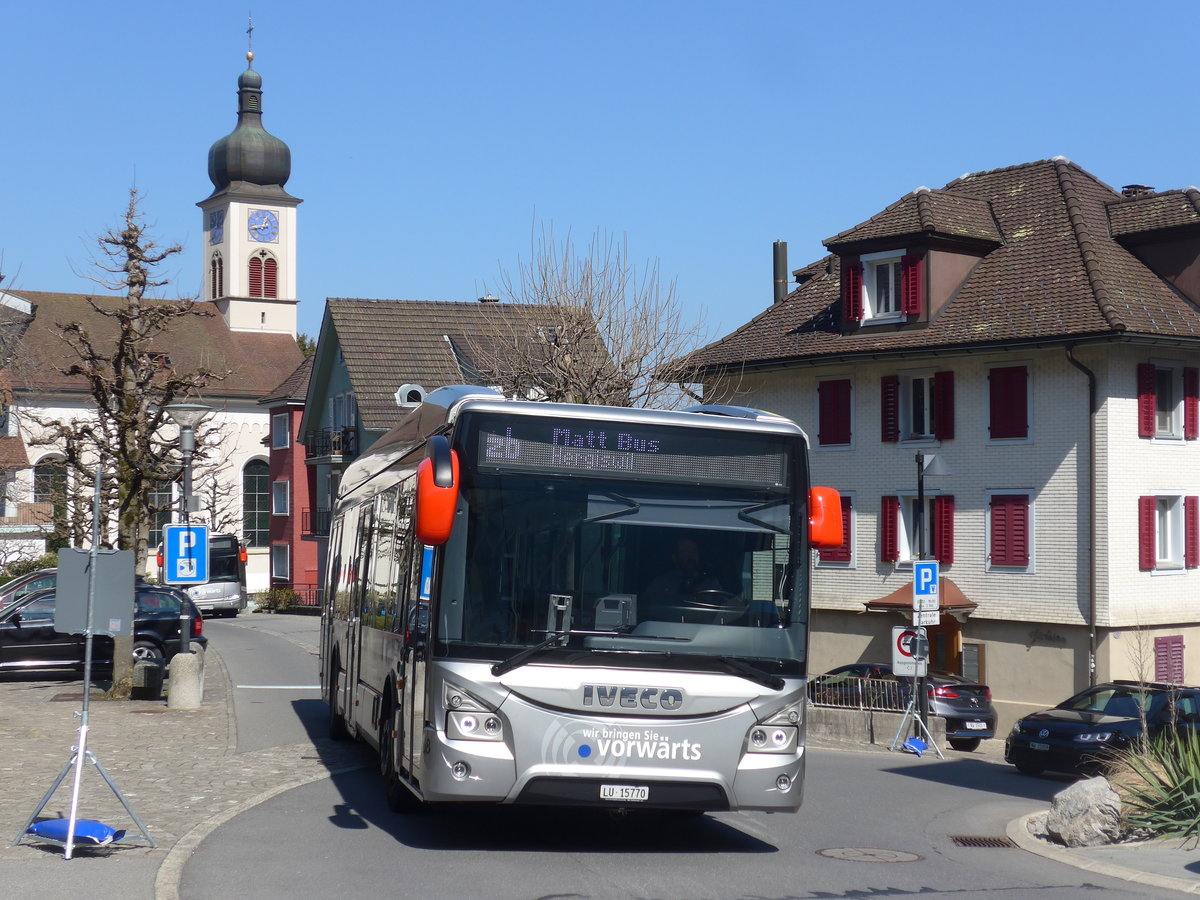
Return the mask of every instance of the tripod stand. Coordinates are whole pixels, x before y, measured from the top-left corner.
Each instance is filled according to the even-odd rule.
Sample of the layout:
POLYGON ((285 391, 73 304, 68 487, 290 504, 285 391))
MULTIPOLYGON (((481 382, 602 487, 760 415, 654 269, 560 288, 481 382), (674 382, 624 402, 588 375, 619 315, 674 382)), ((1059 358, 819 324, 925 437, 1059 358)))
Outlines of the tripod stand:
POLYGON ((946 759, 935 741, 926 724, 921 718, 917 711, 917 691, 913 690, 900 724, 889 750, 894 751, 901 745, 901 735, 905 733, 910 721, 915 724, 914 737, 923 734, 940 759, 946 759))

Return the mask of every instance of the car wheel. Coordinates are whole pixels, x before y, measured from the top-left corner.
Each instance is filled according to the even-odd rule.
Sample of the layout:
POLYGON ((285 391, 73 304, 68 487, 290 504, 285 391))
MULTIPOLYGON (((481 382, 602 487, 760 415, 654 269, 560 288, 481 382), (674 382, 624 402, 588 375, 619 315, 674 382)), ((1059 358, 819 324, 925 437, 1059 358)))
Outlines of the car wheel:
POLYGON ((947 740, 953 749, 966 752, 974 751, 978 748, 981 742, 981 738, 951 738, 947 740))
POLYGON ((1044 771, 1044 767, 1039 765, 1026 762, 1019 762, 1014 764, 1018 772, 1024 775, 1034 777, 1042 775, 1044 771))
POLYGON ((158 645, 150 641, 143 640, 134 642, 132 653, 134 661, 145 660, 162 659, 164 655, 162 648, 158 645))

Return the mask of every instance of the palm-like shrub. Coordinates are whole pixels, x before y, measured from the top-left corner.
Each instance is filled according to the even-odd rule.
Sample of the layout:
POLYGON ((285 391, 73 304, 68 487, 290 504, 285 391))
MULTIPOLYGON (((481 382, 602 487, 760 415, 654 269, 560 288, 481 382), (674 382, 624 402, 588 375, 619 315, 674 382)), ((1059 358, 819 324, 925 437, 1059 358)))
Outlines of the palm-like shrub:
POLYGON ((1150 741, 1137 744, 1118 759, 1110 772, 1110 780, 1124 801, 1126 823, 1133 829, 1159 836, 1169 836, 1200 840, 1200 738, 1195 730, 1189 728, 1178 731, 1169 731, 1150 741))

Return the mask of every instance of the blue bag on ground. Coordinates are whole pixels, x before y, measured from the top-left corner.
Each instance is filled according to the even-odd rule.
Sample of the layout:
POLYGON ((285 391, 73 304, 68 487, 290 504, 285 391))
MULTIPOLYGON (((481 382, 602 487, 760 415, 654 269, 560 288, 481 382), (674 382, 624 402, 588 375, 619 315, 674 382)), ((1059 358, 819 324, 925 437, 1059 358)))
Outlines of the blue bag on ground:
MULTIPOLYGON (((116 830, 102 823, 93 820, 77 819, 75 824, 74 843, 104 845, 120 840, 126 834, 125 830, 116 830)), ((65 818, 40 821, 29 827, 27 833, 40 837, 63 843, 67 840, 70 820, 65 818)))

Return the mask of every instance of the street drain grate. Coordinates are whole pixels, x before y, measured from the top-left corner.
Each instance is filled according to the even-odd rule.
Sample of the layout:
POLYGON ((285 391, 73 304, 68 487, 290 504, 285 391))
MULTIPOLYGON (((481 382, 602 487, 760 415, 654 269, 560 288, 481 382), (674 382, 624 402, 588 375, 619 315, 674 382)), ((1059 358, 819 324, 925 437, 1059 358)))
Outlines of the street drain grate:
POLYGON ((1006 837, 973 836, 967 835, 950 835, 950 839, 956 846, 995 849, 1013 849, 1017 846, 1006 837))

